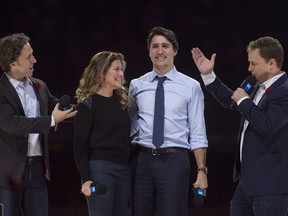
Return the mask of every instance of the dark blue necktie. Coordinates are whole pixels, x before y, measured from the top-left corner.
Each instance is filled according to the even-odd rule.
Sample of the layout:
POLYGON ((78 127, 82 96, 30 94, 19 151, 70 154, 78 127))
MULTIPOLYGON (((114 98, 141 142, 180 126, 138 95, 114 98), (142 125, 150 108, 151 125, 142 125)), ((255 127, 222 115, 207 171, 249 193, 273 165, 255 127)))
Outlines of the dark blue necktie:
POLYGON ((164 140, 164 92, 163 83, 166 79, 166 77, 158 77, 158 85, 156 90, 155 99, 155 106, 154 117, 153 132, 152 143, 158 148, 163 144, 164 140))

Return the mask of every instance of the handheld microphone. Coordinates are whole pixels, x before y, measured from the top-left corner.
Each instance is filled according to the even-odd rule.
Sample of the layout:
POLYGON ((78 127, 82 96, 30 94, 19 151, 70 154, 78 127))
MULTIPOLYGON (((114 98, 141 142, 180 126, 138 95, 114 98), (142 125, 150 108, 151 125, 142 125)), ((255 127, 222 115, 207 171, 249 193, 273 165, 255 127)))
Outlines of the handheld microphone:
POLYGON ((240 88, 243 88, 246 93, 249 94, 254 90, 254 87, 256 83, 256 78, 253 76, 251 75, 249 76, 241 83, 240 88))
MULTIPOLYGON (((253 76, 251 75, 249 76, 241 83, 240 88, 241 88, 248 94, 250 94, 254 89, 254 87, 256 83, 256 78, 253 76)), ((234 107, 236 106, 236 102, 234 100, 230 106, 230 108, 234 107)))
MULTIPOLYGON (((91 183, 90 187, 91 195, 89 196, 95 196, 105 194, 108 190, 106 186, 107 185, 101 184, 99 184, 91 183)), ((82 193, 82 191, 79 192, 82 193)))
POLYGON ((62 95, 59 101, 59 110, 63 111, 67 110, 71 108, 71 100, 70 96, 66 95, 62 95))
POLYGON ((71 106, 73 107, 73 111, 77 110, 78 106, 79 105, 71 104, 71 99, 69 95, 64 95, 62 96, 61 97, 59 101, 59 108, 62 112, 63 111, 67 110, 71 108, 71 106))
POLYGON ((194 206, 198 208, 202 207, 204 203, 204 199, 208 196, 206 194, 206 190, 203 189, 198 187, 199 188, 194 188, 193 190, 194 194, 193 201, 194 206))
POLYGON ((99 195, 104 194, 106 193, 108 189, 107 189, 106 185, 102 184, 98 184, 92 183, 90 187, 91 192, 91 196, 99 195))

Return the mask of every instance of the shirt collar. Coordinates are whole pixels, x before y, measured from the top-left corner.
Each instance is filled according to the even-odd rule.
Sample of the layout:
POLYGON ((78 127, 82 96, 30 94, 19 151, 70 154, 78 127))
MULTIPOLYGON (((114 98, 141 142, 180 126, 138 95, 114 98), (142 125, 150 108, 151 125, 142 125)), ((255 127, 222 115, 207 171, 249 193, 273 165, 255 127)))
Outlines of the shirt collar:
POLYGON ((5 72, 5 74, 10 82, 13 86, 15 89, 18 85, 27 86, 28 84, 32 85, 33 84, 31 80, 31 78, 30 80, 27 76, 23 82, 21 81, 19 81, 10 76, 9 74, 5 72))
POLYGON ((264 90, 268 88, 277 80, 286 72, 281 72, 281 73, 275 76, 274 76, 271 78, 260 84, 260 88, 264 89, 264 90))
MULTIPOLYGON (((168 78, 166 79, 173 80, 176 78, 178 70, 177 72, 177 70, 175 66, 173 68, 164 75, 165 76, 168 78)), ((156 70, 153 70, 150 75, 150 80, 151 82, 155 80, 155 78, 159 75, 154 71, 156 70)))

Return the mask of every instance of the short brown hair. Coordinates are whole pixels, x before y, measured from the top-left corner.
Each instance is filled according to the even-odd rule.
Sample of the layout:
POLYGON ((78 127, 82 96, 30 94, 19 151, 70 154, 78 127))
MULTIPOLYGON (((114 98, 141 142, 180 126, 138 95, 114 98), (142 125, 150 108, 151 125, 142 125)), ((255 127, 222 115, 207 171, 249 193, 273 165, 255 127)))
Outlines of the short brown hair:
POLYGON ((154 36, 159 35, 164 36, 172 45, 175 52, 177 52, 179 48, 179 46, 176 35, 175 34, 172 30, 166 29, 162 27, 154 27, 150 32, 147 39, 147 47, 149 51, 150 47, 151 41, 154 36))
POLYGON ((259 53, 262 58, 267 62, 271 59, 275 59, 278 68, 279 67, 281 69, 284 59, 284 53, 283 48, 279 41, 276 39, 269 36, 266 36, 250 42, 247 47, 247 52, 248 52, 252 50, 259 49, 259 53))

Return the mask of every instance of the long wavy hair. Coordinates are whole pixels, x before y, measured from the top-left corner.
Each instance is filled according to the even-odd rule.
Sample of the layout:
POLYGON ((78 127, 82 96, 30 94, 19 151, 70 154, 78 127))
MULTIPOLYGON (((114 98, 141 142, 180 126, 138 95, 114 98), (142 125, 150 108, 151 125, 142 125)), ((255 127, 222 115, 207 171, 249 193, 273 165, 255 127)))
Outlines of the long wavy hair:
MULTIPOLYGON (((89 65, 85 68, 82 76, 80 80, 78 88, 76 90, 76 97, 78 103, 82 102, 85 98, 97 93, 102 86, 105 80, 105 76, 107 72, 113 61, 120 60, 123 67, 123 72, 125 71, 126 65, 123 54, 116 52, 107 51, 103 51, 95 54, 91 59, 89 65)), ((123 75, 122 83, 122 87, 114 90, 113 96, 114 94, 121 105, 122 109, 124 109, 128 106, 130 101, 128 95, 128 89, 124 86, 126 82, 123 75)))

